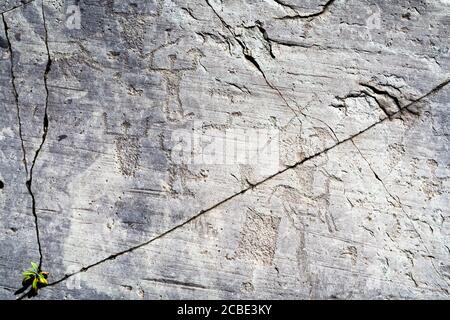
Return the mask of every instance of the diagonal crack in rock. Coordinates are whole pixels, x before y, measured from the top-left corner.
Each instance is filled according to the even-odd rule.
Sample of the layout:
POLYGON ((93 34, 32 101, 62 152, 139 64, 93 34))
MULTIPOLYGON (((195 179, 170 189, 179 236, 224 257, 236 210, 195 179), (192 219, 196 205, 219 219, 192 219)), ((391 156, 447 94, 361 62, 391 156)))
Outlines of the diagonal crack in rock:
MULTIPOLYGON (((81 268, 77 271, 66 275, 60 279, 49 284, 49 286, 53 286, 62 282, 82 272, 84 272, 107 261, 116 259, 118 257, 132 252, 140 248, 150 244, 179 229, 200 217, 210 212, 214 209, 231 200, 267 182, 291 169, 293 169, 313 159, 334 149, 343 143, 350 142, 355 138, 370 130, 376 126, 392 118, 388 117, 385 117, 381 119, 355 134, 345 139, 339 141, 333 145, 324 149, 293 164, 288 166, 261 180, 252 184, 236 193, 218 202, 206 209, 200 211, 188 219, 177 225, 152 238, 147 241, 122 251, 118 252, 96 262, 81 268)), ((450 83, 450 78, 448 78, 420 97, 400 108, 393 116, 402 114, 415 104, 433 95, 445 87, 450 83)))

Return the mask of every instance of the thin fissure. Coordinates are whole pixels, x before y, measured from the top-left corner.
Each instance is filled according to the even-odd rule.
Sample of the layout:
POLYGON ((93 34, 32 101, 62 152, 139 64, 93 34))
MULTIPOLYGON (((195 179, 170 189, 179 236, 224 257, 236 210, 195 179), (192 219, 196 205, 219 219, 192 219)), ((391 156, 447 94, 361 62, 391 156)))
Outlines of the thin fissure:
MULTIPOLYGON (((86 266, 75 272, 66 275, 60 279, 48 285, 51 286, 58 284, 82 272, 84 272, 107 261, 112 260, 124 254, 130 253, 155 241, 162 238, 176 230, 179 229, 225 203, 265 183, 291 169, 293 169, 312 159, 324 154, 342 144, 350 141, 368 131, 374 127, 392 118, 385 117, 355 134, 345 139, 339 141, 335 144, 297 162, 291 165, 287 166, 283 169, 257 182, 250 184, 249 186, 217 203, 206 209, 202 210, 193 216, 181 223, 154 237, 147 241, 123 251, 111 255, 90 265, 86 266)), ((408 108, 428 97, 436 93, 450 83, 450 78, 444 81, 425 94, 399 109, 394 115, 400 115, 405 111, 409 111, 408 108)))

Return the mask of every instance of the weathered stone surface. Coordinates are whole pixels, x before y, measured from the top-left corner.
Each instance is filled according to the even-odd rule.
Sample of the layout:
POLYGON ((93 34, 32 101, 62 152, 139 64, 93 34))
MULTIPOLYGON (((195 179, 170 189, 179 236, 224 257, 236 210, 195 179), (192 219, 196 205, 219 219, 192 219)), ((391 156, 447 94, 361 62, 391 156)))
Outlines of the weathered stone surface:
POLYGON ((50 273, 51 285, 40 291, 38 298, 72 299, 245 298, 396 298, 450 298, 450 269, 449 152, 448 148, 450 87, 450 5, 448 1, 295 0, 237 1, 201 0, 191 1, 171 0, 81 1, 56 0, 4 1, 0 1, 3 22, 0 26, 0 161, 0 298, 10 299, 20 284, 21 270, 42 257, 42 268, 50 273), (245 142, 248 133, 256 131, 276 133, 277 156, 251 162, 199 160, 208 147, 227 154, 211 139, 229 131, 236 134, 244 153, 255 147, 256 141, 245 142), (204 144, 193 149, 194 162, 182 162, 176 157, 180 139, 193 132, 202 136, 204 144))

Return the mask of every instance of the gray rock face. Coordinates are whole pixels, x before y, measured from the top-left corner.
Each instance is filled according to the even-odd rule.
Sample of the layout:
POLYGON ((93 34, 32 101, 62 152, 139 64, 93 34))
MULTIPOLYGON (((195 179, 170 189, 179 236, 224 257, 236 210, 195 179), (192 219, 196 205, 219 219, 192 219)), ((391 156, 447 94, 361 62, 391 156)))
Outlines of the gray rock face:
POLYGON ((371 299, 450 298, 449 122, 450 84, 450 3, 446 0, 377 1, 373 0, 197 0, 193 1, 171 0, 0 0, 0 116, 0 298, 12 299, 21 282, 21 273, 33 260, 49 273, 51 285, 41 290, 37 298, 72 299, 126 299, 243 298, 272 299, 367 298, 371 299))

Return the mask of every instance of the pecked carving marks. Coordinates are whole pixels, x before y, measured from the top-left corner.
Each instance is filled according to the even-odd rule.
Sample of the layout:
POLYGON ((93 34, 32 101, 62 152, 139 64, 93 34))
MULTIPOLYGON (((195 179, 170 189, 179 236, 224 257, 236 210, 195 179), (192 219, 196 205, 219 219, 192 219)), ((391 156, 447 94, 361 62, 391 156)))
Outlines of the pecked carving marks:
POLYGON ((116 138, 115 143, 115 151, 116 159, 119 171, 122 175, 130 177, 135 176, 136 171, 139 166, 140 150, 140 146, 138 138, 126 135, 116 138))
POLYGON ((241 237, 238 248, 236 252, 236 258, 252 261, 262 265, 271 265, 275 254, 276 246, 278 235, 278 230, 281 218, 272 216, 260 214, 253 211, 247 211, 246 219, 241 233, 241 237))

